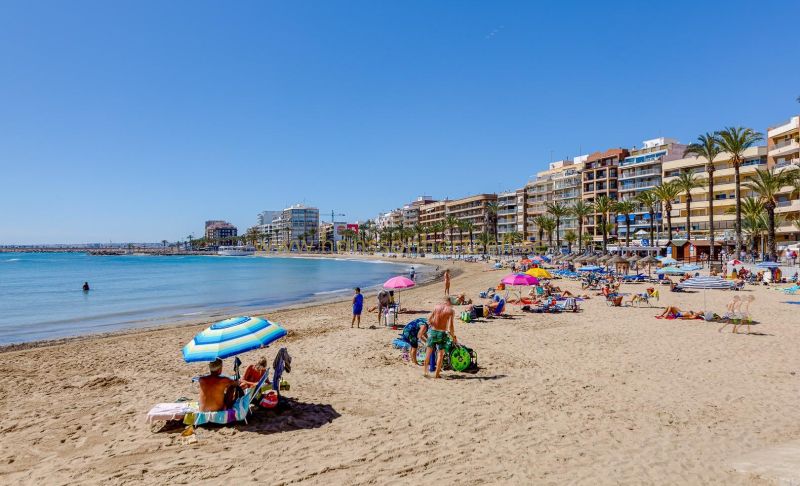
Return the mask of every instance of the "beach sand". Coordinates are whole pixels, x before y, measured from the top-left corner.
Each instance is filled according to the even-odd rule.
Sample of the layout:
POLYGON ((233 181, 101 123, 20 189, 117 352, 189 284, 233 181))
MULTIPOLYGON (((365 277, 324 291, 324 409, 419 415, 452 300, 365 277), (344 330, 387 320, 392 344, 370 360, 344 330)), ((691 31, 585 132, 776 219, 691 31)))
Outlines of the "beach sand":
MULTIPOLYGON (((202 364, 184 364, 180 350, 205 323, 100 337, 91 337, 0 353, 0 481, 4 484, 138 484, 252 482, 271 484, 445 484, 458 481, 481 484, 771 484, 771 478, 735 471, 731 463, 738 456, 800 438, 800 331, 797 306, 782 303, 794 299, 764 287, 748 287, 754 297, 755 335, 735 335, 703 321, 655 320, 664 305, 700 309, 703 293, 672 294, 662 289, 659 308, 609 308, 598 296, 582 303, 581 314, 524 314, 510 305, 511 318, 455 326, 460 341, 476 350, 481 370, 476 375, 445 372, 442 380, 423 379, 421 369, 405 364, 390 343, 399 331, 362 328, 376 322, 376 315, 364 314, 361 329, 350 329, 350 301, 272 312, 267 317, 289 329, 289 336, 267 350, 243 354, 245 365, 265 354, 271 362, 279 346, 287 346, 294 359, 288 395, 296 404, 285 413, 257 412, 246 426, 201 428, 190 438, 180 436, 181 428, 154 433, 144 419, 153 403, 198 396, 190 378, 206 371, 202 364)), ((505 274, 478 263, 440 263, 456 269, 451 291, 476 298, 478 291, 495 284, 505 274)), ((431 310, 444 291, 440 281, 401 293, 402 306, 421 313, 400 316, 402 324, 431 310)), ((707 291, 709 306, 721 314, 731 292, 707 291)), ((643 285, 624 285, 623 292, 641 291, 643 285)), ((578 283, 559 281, 560 286, 576 291, 578 283)), ((374 294, 367 295, 366 307, 374 305, 374 294)))

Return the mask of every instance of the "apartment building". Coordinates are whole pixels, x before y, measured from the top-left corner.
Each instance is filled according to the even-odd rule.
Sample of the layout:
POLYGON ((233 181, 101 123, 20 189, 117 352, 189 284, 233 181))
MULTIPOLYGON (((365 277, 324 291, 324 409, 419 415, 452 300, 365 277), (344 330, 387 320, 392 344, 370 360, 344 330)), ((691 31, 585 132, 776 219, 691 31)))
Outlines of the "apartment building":
MULTIPOLYGON (((485 224, 488 219, 489 205, 497 202, 497 194, 479 194, 459 199, 431 202, 419 206, 419 223, 425 225, 443 223, 451 216, 460 221, 467 221, 473 223, 473 235, 479 234, 485 230, 490 231, 485 224)), ((449 241, 450 236, 449 230, 445 230, 444 234, 438 233, 435 238, 433 234, 426 235, 427 244, 449 241)), ((458 238, 458 232, 456 229, 453 235, 454 239, 458 238)))
POLYGON ((222 245, 235 245, 238 232, 237 227, 227 221, 221 220, 209 220, 205 222, 205 230, 204 232, 206 240, 215 244, 222 245))
MULTIPOLYGON (((598 197, 604 195, 613 200, 618 200, 618 184, 619 166, 622 161, 630 155, 627 149, 613 148, 602 152, 596 152, 587 156, 582 172, 582 200, 588 203, 594 203, 598 197)), ((585 233, 592 234, 595 241, 602 241, 602 232, 597 224, 601 219, 597 212, 588 217, 584 229, 585 233)))
MULTIPOLYGON (((618 176, 618 200, 635 200, 639 193, 653 188, 662 183, 662 166, 664 162, 681 159, 687 146, 672 138, 661 137, 644 141, 641 148, 634 147, 629 151, 629 155, 620 162, 618 176)), ((632 234, 642 230, 648 230, 650 223, 647 208, 637 207, 637 211, 629 216, 630 222, 630 229, 632 234)), ((619 224, 619 238, 626 238, 627 227, 624 223, 624 215, 618 216, 619 224)))
MULTIPOLYGON (((697 246, 703 246, 703 242, 708 240, 709 229, 708 204, 709 197, 714 197, 714 218, 715 240, 730 245, 735 244, 735 215, 727 212, 736 206, 734 172, 730 154, 722 152, 714 162, 714 195, 709 194, 707 185, 691 191, 692 199, 690 222, 692 227, 692 242, 697 246)), ((690 171, 700 177, 706 176, 706 161, 702 158, 687 157, 665 162, 662 166, 664 183, 672 181, 683 171, 690 171)), ((744 155, 744 160, 740 168, 741 183, 744 183, 754 175, 757 169, 768 168, 768 150, 766 146, 748 148, 744 155)), ((685 237, 686 227, 686 195, 682 194, 673 202, 671 218, 674 233, 673 238, 685 237)), ((742 186, 741 197, 756 197, 752 192, 742 186)), ((667 223, 665 217, 662 223, 667 223)))
POLYGON ((299 204, 297 204, 284 209, 278 218, 273 221, 273 228, 277 230, 276 244, 281 246, 304 245, 302 244, 311 245, 319 240, 319 209, 299 204))
MULTIPOLYGON (((557 202, 567 207, 571 206, 581 198, 581 176, 580 172, 588 156, 581 156, 571 159, 567 159, 550 163, 548 169, 537 174, 536 178, 528 183, 525 188, 527 201, 526 206, 525 219, 526 225, 525 229, 526 239, 530 241, 537 241, 539 229, 534 222, 536 216, 547 214, 547 205, 557 202)), ((565 232, 572 230, 577 232, 577 219, 570 215, 561 218, 559 234, 554 234, 554 241, 560 238, 563 242, 565 232)))
POLYGON ((517 191, 511 191, 498 194, 497 199, 497 228, 498 238, 502 241, 506 234, 518 231, 517 209, 518 203, 518 198, 517 191))
MULTIPOLYGON (((800 168, 800 116, 794 116, 789 120, 773 127, 768 128, 767 135, 768 165, 782 171, 796 168, 800 168)), ((787 187, 787 193, 779 195, 776 211, 778 218, 778 223, 776 227, 776 239, 779 244, 785 242, 794 242, 800 240, 800 230, 794 225, 793 221, 800 217, 800 199, 791 200, 787 187)))

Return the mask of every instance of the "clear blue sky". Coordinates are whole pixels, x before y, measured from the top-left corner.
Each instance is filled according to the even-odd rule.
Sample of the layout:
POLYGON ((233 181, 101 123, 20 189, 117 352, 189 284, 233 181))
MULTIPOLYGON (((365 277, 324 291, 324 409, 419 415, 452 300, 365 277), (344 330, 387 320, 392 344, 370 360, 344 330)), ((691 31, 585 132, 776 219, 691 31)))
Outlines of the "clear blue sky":
POLYGON ((689 141, 702 132, 733 124, 763 129, 800 112, 800 63, 797 22, 800 2, 688 1, 657 2, 323 1, 310 2, 86 1, 5 1, 0 4, 0 200, 0 243, 178 240, 191 232, 200 235, 204 219, 227 219, 243 228, 254 223, 257 212, 301 202, 347 214, 347 220, 364 219, 424 194, 450 198, 519 187, 551 160, 616 146, 629 147, 660 135, 689 141))

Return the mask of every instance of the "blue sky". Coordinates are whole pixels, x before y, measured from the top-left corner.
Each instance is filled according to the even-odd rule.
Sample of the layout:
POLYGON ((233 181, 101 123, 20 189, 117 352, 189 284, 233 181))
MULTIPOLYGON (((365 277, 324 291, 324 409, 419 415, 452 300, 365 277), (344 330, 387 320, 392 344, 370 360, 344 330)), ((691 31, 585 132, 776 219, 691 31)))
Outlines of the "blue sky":
POLYGON ((201 231, 204 219, 227 219, 243 228, 254 223, 257 212, 301 202, 347 214, 347 220, 364 219, 425 194, 442 198, 517 188, 551 160, 616 146, 631 147, 650 137, 671 136, 687 142, 703 132, 734 124, 764 129, 800 112, 800 64, 797 35, 800 2, 624 2, 332 1, 308 2, 97 1, 0 2, 0 208, 0 243, 176 240, 201 231))

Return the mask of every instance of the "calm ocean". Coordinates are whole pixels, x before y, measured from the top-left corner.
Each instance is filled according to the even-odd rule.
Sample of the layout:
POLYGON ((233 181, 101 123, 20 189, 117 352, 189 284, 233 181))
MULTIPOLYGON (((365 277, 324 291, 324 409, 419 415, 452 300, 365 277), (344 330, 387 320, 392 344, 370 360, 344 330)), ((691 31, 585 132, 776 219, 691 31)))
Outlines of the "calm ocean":
POLYGON ((148 326, 225 312, 239 312, 298 302, 324 296, 349 295, 355 285, 366 288, 380 284, 391 276, 407 272, 408 265, 374 262, 320 259, 190 256, 91 256, 81 253, 0 253, 0 344, 7 344, 148 326), (84 281, 88 281, 92 290, 86 294, 80 289, 84 281))

